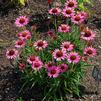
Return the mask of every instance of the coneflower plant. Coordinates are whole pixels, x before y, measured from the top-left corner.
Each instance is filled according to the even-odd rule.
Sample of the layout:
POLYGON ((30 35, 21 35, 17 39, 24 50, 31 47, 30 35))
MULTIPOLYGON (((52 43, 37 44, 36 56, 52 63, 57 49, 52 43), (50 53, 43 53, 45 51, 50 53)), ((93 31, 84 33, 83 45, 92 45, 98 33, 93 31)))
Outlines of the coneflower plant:
POLYGON ((85 21, 89 17, 87 13, 78 9, 78 4, 77 0, 65 0, 64 5, 63 7, 55 7, 48 10, 50 19, 50 21, 54 27, 50 27, 48 24, 48 31, 43 33, 36 31, 38 26, 33 25, 30 29, 29 24, 30 18, 25 16, 19 16, 15 21, 15 26, 19 28, 21 32, 17 33, 18 39, 15 43, 15 47, 7 49, 6 56, 12 63, 15 68, 18 68, 18 71, 24 84, 21 88, 24 92, 27 87, 32 88, 36 86, 41 88, 42 90, 42 97, 43 95, 42 101, 68 101, 69 96, 73 94, 80 96, 80 89, 81 81, 84 76, 85 72, 85 69, 92 65, 90 64, 89 63, 89 59, 95 57, 96 53, 96 49, 93 47, 92 42, 96 36, 96 33, 85 25, 85 21))

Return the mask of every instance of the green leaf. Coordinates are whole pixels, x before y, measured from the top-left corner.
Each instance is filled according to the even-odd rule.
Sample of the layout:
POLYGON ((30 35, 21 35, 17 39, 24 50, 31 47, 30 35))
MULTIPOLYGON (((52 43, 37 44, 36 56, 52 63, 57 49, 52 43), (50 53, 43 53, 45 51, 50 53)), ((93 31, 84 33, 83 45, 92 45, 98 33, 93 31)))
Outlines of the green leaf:
POLYGON ((82 0, 78 0, 78 3, 82 3, 84 1, 82 0))
POLYGON ((80 9, 85 10, 84 4, 82 3, 79 4, 80 9))
POLYGON ((17 101, 23 101, 22 97, 21 96, 18 100, 17 98, 17 101))
POLYGON ((65 0, 61 0, 61 1, 64 5, 65 1, 65 0))
POLYGON ((19 0, 19 2, 21 5, 25 5, 25 0, 19 0))

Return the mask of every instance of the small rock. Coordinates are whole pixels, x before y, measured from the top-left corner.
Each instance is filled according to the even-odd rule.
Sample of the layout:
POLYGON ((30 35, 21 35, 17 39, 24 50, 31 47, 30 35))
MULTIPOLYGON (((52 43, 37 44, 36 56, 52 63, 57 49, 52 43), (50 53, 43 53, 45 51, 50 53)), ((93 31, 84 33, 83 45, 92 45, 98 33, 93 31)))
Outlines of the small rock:
POLYGON ((1 94, 0 97, 0 101, 2 101, 3 98, 1 94))
POLYGON ((100 48, 101 50, 101 46, 97 46, 100 48))

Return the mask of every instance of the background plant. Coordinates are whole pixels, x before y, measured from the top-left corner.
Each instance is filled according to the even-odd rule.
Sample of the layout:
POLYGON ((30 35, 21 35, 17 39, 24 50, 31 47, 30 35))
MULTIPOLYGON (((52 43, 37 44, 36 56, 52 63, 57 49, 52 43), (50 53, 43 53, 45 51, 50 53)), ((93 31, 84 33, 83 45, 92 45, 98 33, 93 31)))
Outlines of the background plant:
MULTIPOLYGON (((93 1, 91 0, 77 0, 78 2, 79 9, 85 11, 89 13, 91 12, 89 8, 86 6, 84 5, 87 4, 90 6, 93 6, 93 1)), ((66 0, 62 0, 60 1, 64 4, 66 0)))
POLYGON ((28 1, 26 0, 11 0, 11 2, 13 2, 15 4, 26 5, 24 4, 28 1))
POLYGON ((18 6, 18 5, 22 6, 20 5, 26 5, 24 4, 28 1, 26 0, 1 0, 0 3, 0 9, 3 10, 7 9, 13 6, 14 8, 14 5, 18 6))

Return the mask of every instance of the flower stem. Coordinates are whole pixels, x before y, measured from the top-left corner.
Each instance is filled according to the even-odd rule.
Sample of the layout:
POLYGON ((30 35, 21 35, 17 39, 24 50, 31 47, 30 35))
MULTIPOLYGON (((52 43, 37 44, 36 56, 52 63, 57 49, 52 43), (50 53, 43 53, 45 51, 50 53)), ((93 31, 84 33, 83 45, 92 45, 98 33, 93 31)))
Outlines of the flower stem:
POLYGON ((54 19, 55 31, 57 34, 57 18, 58 17, 54 16, 54 19))

